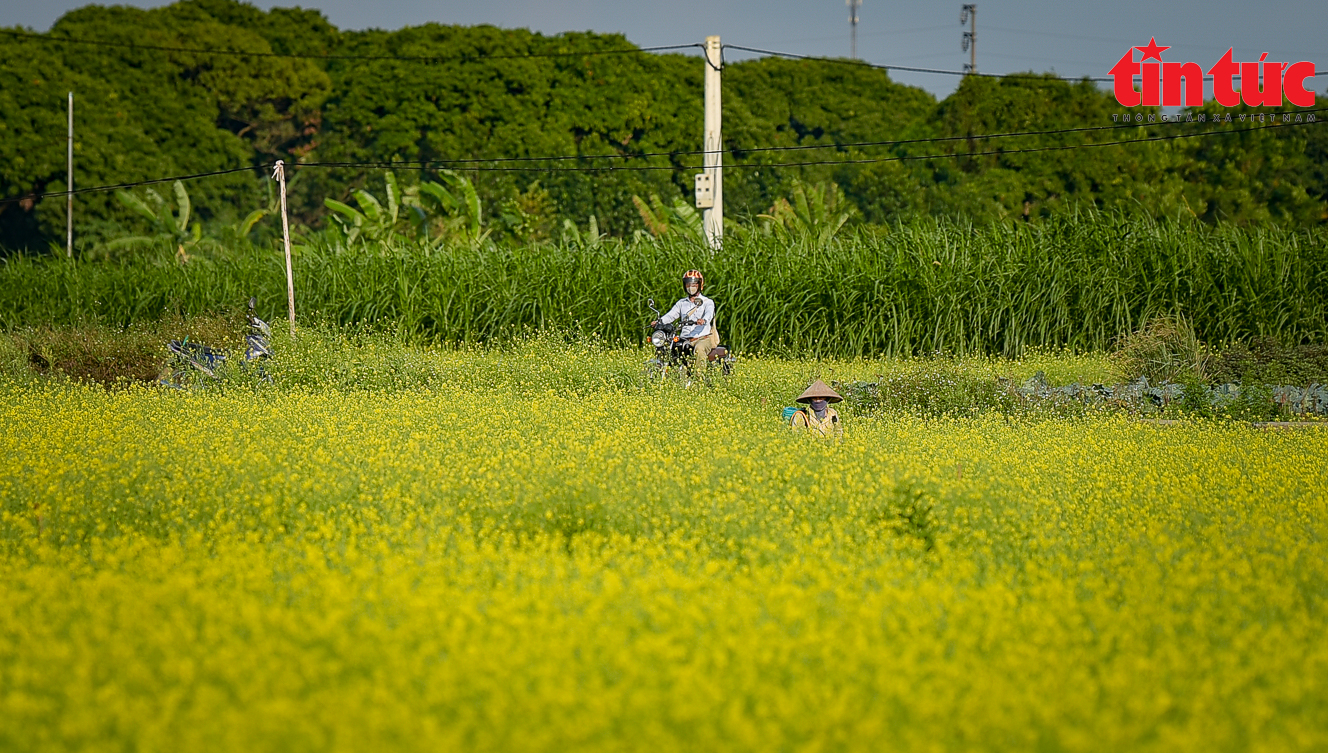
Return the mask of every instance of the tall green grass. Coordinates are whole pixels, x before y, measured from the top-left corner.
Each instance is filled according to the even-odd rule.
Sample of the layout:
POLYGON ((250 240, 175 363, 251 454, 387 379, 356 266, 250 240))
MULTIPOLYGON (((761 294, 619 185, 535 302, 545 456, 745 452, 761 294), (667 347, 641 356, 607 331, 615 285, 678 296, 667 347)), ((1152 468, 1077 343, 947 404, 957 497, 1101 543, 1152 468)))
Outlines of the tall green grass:
MULTIPOLYGON (((423 341, 491 341, 531 328, 593 332, 611 342, 638 341, 648 320, 647 297, 666 307, 679 295, 680 272, 696 266, 707 272, 707 292, 719 302, 717 321, 723 339, 740 350, 845 356, 943 351, 1017 354, 1030 345, 1101 349, 1155 315, 1181 312, 1210 343, 1268 335, 1292 341, 1323 340, 1328 332, 1328 232, 1265 226, 1245 228, 1088 214, 1038 224, 974 226, 934 221, 846 232, 826 245, 804 238, 752 235, 729 238, 717 253, 681 240, 431 248, 407 245, 341 248, 317 237, 297 249, 294 268, 300 316, 329 323, 388 327, 423 341)), ((117 262, 14 257, 0 266, 0 326, 88 323, 124 324, 168 315, 238 309, 251 294, 260 297, 260 312, 275 320, 285 317, 283 256, 274 248, 241 248, 181 264, 168 249, 147 249, 117 262)))

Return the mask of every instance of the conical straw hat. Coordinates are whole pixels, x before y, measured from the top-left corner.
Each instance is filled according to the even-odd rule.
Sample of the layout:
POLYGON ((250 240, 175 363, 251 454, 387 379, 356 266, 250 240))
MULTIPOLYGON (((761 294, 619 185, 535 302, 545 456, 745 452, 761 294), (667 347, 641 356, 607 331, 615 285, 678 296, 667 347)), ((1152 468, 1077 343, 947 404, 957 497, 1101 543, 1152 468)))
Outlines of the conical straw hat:
POLYGON ((842 401, 842 397, 822 381, 818 379, 801 394, 795 401, 806 404, 817 398, 824 398, 832 403, 842 401))

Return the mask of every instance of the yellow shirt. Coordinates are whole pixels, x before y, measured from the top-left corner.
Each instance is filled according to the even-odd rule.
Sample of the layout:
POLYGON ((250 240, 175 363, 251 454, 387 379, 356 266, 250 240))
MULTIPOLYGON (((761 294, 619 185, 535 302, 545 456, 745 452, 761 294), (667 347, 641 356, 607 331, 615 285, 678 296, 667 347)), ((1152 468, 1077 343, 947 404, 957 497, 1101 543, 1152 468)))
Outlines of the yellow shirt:
POLYGON ((796 410, 791 419, 791 427, 795 430, 807 430, 815 435, 823 437, 842 437, 842 428, 837 411, 832 408, 827 408, 824 419, 818 419, 811 408, 796 410))

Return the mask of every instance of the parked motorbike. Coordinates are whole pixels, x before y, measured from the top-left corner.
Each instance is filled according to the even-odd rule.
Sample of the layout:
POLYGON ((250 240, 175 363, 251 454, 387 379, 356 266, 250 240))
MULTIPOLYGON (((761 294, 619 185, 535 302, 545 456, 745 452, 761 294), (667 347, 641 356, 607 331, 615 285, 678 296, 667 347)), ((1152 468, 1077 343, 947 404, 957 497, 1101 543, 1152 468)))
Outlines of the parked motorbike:
MULTIPOLYGON (((654 322, 646 327, 651 330, 650 343, 655 349, 655 356, 646 362, 646 378, 657 380, 663 379, 672 369, 686 381, 696 376, 706 377, 706 375, 692 375, 695 349, 693 344, 680 336, 682 328, 695 324, 695 320, 685 317, 677 322, 677 326, 664 323, 653 299, 648 299, 647 305, 654 314, 654 322)), ((731 375, 735 359, 727 347, 720 345, 711 350, 707 358, 707 370, 717 368, 726 376, 731 375)))
MULTIPOLYGON (((167 349, 172 355, 170 376, 161 379, 160 383, 167 386, 183 389, 188 377, 196 373, 206 380, 218 380, 217 371, 228 360, 229 352, 223 349, 213 348, 198 342, 191 342, 187 336, 183 341, 172 341, 167 344, 167 349)), ((269 325, 255 315, 256 297, 251 297, 248 302, 247 320, 248 326, 242 364, 246 366, 253 364, 260 379, 271 382, 270 376, 266 374, 261 362, 271 358, 271 330, 269 325)))

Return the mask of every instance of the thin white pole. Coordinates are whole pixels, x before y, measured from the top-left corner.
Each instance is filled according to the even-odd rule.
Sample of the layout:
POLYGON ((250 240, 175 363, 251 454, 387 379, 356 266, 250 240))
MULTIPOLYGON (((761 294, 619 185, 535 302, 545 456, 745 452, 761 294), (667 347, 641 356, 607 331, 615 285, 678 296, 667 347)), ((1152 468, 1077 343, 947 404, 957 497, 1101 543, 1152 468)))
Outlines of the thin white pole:
POLYGON ((73 232, 72 228, 73 208, 73 193, 74 188, 73 165, 74 124, 73 115, 73 93, 71 90, 68 94, 68 126, 67 149, 67 200, 67 257, 72 258, 72 242, 73 232))
POLYGON ((718 249, 722 243, 723 230, 722 166, 721 99, 721 84, 722 50, 720 36, 707 36, 704 49, 706 58, 705 78, 704 139, 704 172, 711 176, 713 191, 713 206, 703 210, 703 228, 707 242, 712 249, 718 249))
POLYGON ((288 309, 290 332, 293 338, 295 335, 295 301, 293 285, 293 273, 287 207, 286 184, 286 177, 284 173, 284 163, 281 159, 275 163, 274 176, 279 182, 286 270, 288 293, 288 309))

